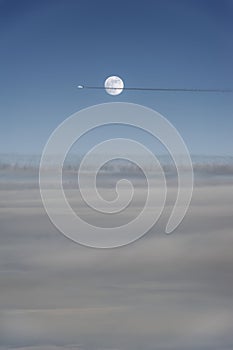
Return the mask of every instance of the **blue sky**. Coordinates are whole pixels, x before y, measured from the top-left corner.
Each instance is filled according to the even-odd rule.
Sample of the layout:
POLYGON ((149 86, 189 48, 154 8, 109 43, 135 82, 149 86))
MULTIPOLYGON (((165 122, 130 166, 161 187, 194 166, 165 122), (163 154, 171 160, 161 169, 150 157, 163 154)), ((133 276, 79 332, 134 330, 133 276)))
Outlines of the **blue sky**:
POLYGON ((198 88, 232 88, 233 64, 233 0, 182 0, 130 1, 50 0, 34 1, 0 0, 0 49, 1 65, 0 88, 0 152, 40 153, 51 132, 57 126, 71 114, 85 107, 100 103, 118 101, 138 103, 153 108, 170 120, 182 135, 191 153, 233 155, 233 94, 223 94, 165 93, 125 91, 117 97, 111 97, 103 91, 77 90, 77 84, 102 85, 106 77, 113 74, 121 76, 127 86, 198 88))

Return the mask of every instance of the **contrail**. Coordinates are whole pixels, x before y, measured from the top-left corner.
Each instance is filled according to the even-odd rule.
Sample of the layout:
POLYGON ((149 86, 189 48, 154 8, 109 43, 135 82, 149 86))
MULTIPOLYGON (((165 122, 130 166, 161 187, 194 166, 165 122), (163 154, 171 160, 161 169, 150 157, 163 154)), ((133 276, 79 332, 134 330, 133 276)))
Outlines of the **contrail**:
MULTIPOLYGON (((233 91, 232 89, 209 89, 185 88, 160 88, 134 87, 130 87, 116 88, 112 87, 109 89, 114 90, 122 90, 141 91, 149 91, 168 92, 206 92, 225 93, 229 92, 228 93, 233 91)), ((104 87, 98 86, 93 86, 79 85, 78 88, 81 89, 90 89, 94 90, 101 89, 105 90, 107 89, 103 86, 104 87)))

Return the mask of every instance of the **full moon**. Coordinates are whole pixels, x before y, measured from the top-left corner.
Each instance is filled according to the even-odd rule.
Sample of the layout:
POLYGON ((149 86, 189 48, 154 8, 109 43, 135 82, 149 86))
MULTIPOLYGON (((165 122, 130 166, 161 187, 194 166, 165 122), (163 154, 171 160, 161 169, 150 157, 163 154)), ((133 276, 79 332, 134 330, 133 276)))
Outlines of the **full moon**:
POLYGON ((123 91, 124 85, 123 81, 120 77, 116 76, 109 76, 105 81, 104 86, 107 93, 111 95, 118 95, 123 91))

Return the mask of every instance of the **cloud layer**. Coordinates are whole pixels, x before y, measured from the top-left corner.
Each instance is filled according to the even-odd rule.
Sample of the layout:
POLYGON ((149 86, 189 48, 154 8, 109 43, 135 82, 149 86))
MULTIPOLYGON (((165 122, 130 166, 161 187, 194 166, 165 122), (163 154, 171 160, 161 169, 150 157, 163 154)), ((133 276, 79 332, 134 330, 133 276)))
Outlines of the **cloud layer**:
MULTIPOLYGON (((71 349, 94 350, 157 349, 168 350, 233 349, 232 329, 233 319, 232 299, 233 281, 233 259, 232 248, 233 244, 232 189, 229 185, 219 184, 214 186, 195 187, 193 200, 188 214, 178 229, 170 237, 163 234, 165 224, 171 209, 173 198, 172 191, 163 215, 156 226, 144 237, 133 244, 119 249, 101 250, 86 248, 72 242, 59 233, 52 225, 43 209, 38 190, 34 189, 22 190, 1 190, 0 220, 1 224, 0 247, 0 349, 13 348, 28 350, 56 350, 71 349)), ((83 209, 76 198, 76 209, 83 209)), ((139 198, 134 208, 140 204, 139 198)))

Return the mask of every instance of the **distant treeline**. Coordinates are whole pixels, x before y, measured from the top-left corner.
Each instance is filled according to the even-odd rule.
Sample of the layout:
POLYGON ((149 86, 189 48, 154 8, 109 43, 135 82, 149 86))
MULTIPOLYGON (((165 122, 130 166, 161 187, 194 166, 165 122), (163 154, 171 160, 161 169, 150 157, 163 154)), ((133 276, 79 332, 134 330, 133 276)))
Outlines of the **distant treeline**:
MULTIPOLYGON (((224 175, 233 175, 233 157, 224 157, 218 156, 214 157, 204 156, 192 156, 193 168, 195 173, 201 174, 224 175)), ((0 171, 38 171, 40 162, 40 156, 8 155, 0 155, 0 171)), ((118 159, 106 163, 101 169, 101 173, 132 174, 137 175, 143 172, 136 164, 122 159, 118 159)), ((175 165, 172 161, 171 157, 167 156, 157 156, 166 175, 176 173, 176 169, 175 165)), ((63 170, 69 172, 78 171, 81 159, 83 158, 80 157, 71 156, 65 160, 63 170)), ((148 171, 155 171, 151 164, 147 164, 145 159, 143 159, 143 168, 148 171)), ((95 167, 94 161, 87 170, 91 172, 95 167)), ((182 161, 181 166, 185 171, 185 165, 182 166, 182 161)), ((48 169, 50 169, 52 165, 48 164, 48 169)))

